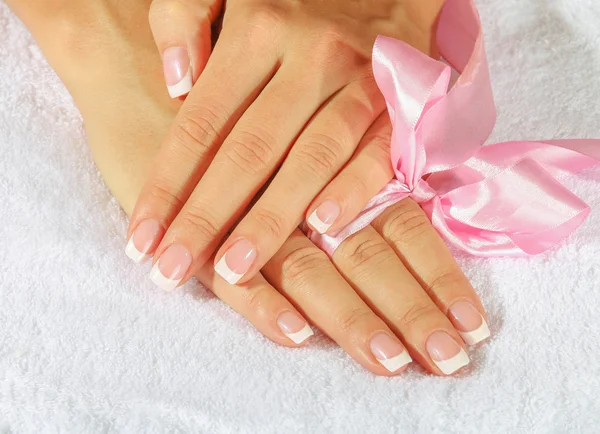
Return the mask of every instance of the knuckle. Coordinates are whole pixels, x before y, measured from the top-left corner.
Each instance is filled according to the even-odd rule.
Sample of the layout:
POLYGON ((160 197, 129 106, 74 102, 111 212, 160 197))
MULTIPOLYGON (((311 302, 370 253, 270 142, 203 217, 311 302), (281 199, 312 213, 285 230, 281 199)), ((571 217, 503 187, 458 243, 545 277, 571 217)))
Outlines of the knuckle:
POLYGON ((302 145, 298 147, 296 157, 304 168, 310 171, 310 175, 315 175, 321 178, 328 178, 337 171, 341 158, 344 153, 344 147, 339 141, 327 135, 321 134, 314 134, 306 138, 302 145))
POLYGON ((266 302, 269 298, 270 292, 267 287, 262 285, 250 291, 247 291, 246 294, 245 304, 249 312, 256 316, 263 316, 266 312, 266 302))
POLYGON ((328 259, 324 252, 314 246, 310 246, 308 247, 300 247, 287 253, 283 259, 281 268, 282 274, 288 280, 305 279, 313 273, 318 273, 328 263, 328 259))
POLYGON ((334 21, 328 20, 321 23, 318 36, 319 40, 319 46, 322 48, 323 52, 332 53, 338 52, 341 48, 345 48, 347 45, 347 37, 344 36, 344 32, 340 25, 334 21))
POLYGON ((286 12, 283 6, 279 6, 276 1, 257 5, 255 1, 253 4, 244 5, 232 10, 231 19, 237 22, 231 25, 243 30, 238 35, 244 38, 239 41, 245 49, 252 53, 259 55, 264 55, 265 50, 273 50, 273 43, 279 33, 286 18, 286 12))
MULTIPOLYGON (((362 269, 366 268, 370 269, 379 264, 389 259, 392 255, 390 248, 383 240, 372 239, 371 237, 359 237, 355 236, 347 240, 347 244, 339 247, 343 248, 342 253, 349 261, 353 268, 362 269)), ((378 271, 376 266, 373 271, 378 271)))
POLYGON ((253 176, 263 173, 269 170, 270 165, 274 158, 274 151, 269 143, 273 141, 266 134, 247 132, 242 132, 232 139, 224 149, 224 154, 237 170, 244 174, 253 176))
POLYGON ((367 184, 369 181, 364 175, 354 170, 350 170, 344 175, 345 179, 342 185, 344 185, 351 189, 355 193, 350 195, 354 198, 353 201, 356 202, 360 201, 363 206, 366 202, 362 203, 363 201, 371 199, 371 198, 375 193, 371 191, 371 187, 367 184))
POLYGON ((336 322, 340 330, 345 333, 349 334, 362 328, 364 324, 368 322, 373 316, 372 312, 365 307, 357 307, 345 312, 338 318, 336 322))
POLYGON ((431 224, 418 204, 411 200, 403 200, 395 208, 392 214, 388 216, 383 225, 383 234, 395 243, 403 244, 408 243, 421 237, 431 230, 431 224))
POLYGON ((253 5, 237 9, 232 19, 238 22, 231 25, 241 29, 237 33, 239 47, 243 47, 245 51, 254 55, 264 56, 266 53, 273 54, 275 48, 274 43, 281 33, 281 29, 285 19, 284 9, 276 4, 276 2, 271 2, 272 4, 258 6, 254 4, 253 5))
POLYGON ((163 205, 165 204, 169 207, 176 209, 180 209, 185 201, 179 195, 171 191, 171 190, 168 186, 161 182, 157 181, 152 184, 149 192, 152 202, 157 202, 163 205))
POLYGON ((413 304, 399 317, 398 324, 400 329, 407 330, 419 325, 419 323, 428 321, 428 318, 440 314, 440 312, 434 304, 430 303, 426 303, 422 304, 413 304))
POLYGON ((254 217, 256 221, 257 226, 261 228, 262 231, 266 231, 271 238, 280 238, 284 233, 284 228, 285 224, 283 219, 279 213, 264 209, 260 209, 255 212, 254 217))
POLYGON ((391 142, 391 131, 385 131, 374 133, 367 133, 364 138, 364 139, 370 148, 370 152, 369 153, 376 162, 385 164, 385 166, 389 166, 391 142))
POLYGON ((177 19, 181 17, 185 17, 189 12, 188 6, 181 0, 153 0, 150 6, 149 13, 149 20, 151 27, 165 22, 168 20, 177 19))
POLYGON ((428 294, 442 294, 453 288, 465 287, 466 279, 462 273, 456 270, 445 270, 437 273, 436 276, 423 284, 424 288, 428 294))
POLYGON ((246 22, 250 23, 252 28, 262 33, 268 33, 279 27, 284 20, 284 10, 275 4, 270 4, 268 5, 264 5, 260 7, 253 7, 246 10, 244 15, 246 22))
POLYGON ((205 154, 210 151, 212 143, 219 142, 219 135, 217 127, 218 117, 214 111, 208 108, 196 108, 194 109, 188 109, 181 114, 181 118, 175 124, 175 129, 173 134, 178 146, 182 147, 189 155, 205 154))
POLYGON ((178 224, 184 228, 187 233, 193 234, 195 239, 210 241, 214 239, 218 236, 219 232, 217 225, 213 223, 212 219, 204 213, 199 211, 194 207, 184 210, 178 217, 178 224))
MULTIPOLYGON (((352 38, 348 38, 348 32, 344 29, 343 24, 330 20, 324 21, 317 28, 314 39, 315 42, 312 48, 312 56, 315 63, 326 68, 329 67, 334 69, 339 74, 344 74, 345 77, 356 77, 358 71, 369 71, 367 67, 370 63, 371 55, 370 51, 365 51, 359 47, 359 43, 352 38), (352 70, 352 74, 346 74, 352 70)), ((364 72, 358 75, 363 76, 364 72)))

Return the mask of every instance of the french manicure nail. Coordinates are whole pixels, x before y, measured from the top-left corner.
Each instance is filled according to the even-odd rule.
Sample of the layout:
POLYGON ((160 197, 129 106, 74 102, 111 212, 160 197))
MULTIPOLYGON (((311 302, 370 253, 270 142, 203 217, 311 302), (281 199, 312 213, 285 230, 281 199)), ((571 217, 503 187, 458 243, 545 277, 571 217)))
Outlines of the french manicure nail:
POLYGON ((444 332, 438 331, 432 334, 428 339, 426 345, 427 351, 434 362, 444 374, 449 375, 455 372, 461 368, 469 364, 470 361, 467 354, 462 348, 451 336, 444 332))
POLYGON ((314 333, 306 321, 288 310, 280 315, 277 320, 277 324, 283 333, 296 344, 300 344, 310 337, 314 335, 314 333))
POLYGON ((169 93, 172 98, 176 98, 189 93, 192 88, 192 70, 189 55, 186 49, 182 47, 170 47, 165 50, 163 54, 164 75, 169 93))
POLYGON ((257 254, 253 244, 246 240, 239 240, 226 252, 216 265, 214 269, 220 276, 230 284, 234 285, 245 275, 252 265, 256 258, 257 254))
POLYGON ((482 316, 471 303, 464 301, 460 301, 453 304, 449 310, 451 321, 464 341, 468 345, 474 345, 490 337, 491 334, 488 325, 482 316))
POLYGON ((137 227, 128 242, 125 251, 127 256, 135 262, 141 264, 142 264, 152 257, 152 254, 158 245, 160 236, 162 232, 162 228, 158 222, 152 219, 148 219, 141 222, 137 227))
POLYGON ((341 211, 339 205, 335 201, 327 200, 320 205, 308 218, 308 222, 319 234, 325 234, 329 228, 333 225, 339 216, 341 211))
POLYGON ((154 266, 150 274, 150 279, 159 287, 164 290, 169 291, 175 289, 179 284, 187 272, 192 262, 192 255, 186 248, 180 245, 173 245, 168 248, 164 252, 154 266))
POLYGON ((412 362, 412 359, 406 349, 398 342, 385 333, 379 333, 372 338, 370 342, 370 347, 372 352, 375 357, 389 372, 393 373, 412 362))

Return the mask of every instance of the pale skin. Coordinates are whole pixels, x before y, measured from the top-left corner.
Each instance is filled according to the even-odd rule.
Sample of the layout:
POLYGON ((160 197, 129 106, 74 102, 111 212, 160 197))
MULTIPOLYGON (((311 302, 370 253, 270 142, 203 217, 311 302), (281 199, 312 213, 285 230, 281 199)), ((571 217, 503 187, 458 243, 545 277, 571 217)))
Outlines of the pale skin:
MULTIPOLYGON (((296 229, 261 271, 244 284, 232 286, 216 275, 210 261, 201 266, 194 275, 221 299, 246 318, 270 340, 289 347, 303 345, 307 340, 296 343, 290 337, 301 330, 307 321, 321 329, 365 368, 378 375, 395 375, 407 369, 407 355, 435 375, 453 374, 465 360, 455 358, 468 350, 464 342, 476 336, 467 334, 486 323, 485 312, 475 292, 418 205, 408 199, 390 208, 370 226, 346 240, 330 259, 296 229), (444 362, 451 359, 458 363, 451 366, 444 362), (284 315, 288 326, 280 326, 284 315)), ((161 61, 147 23, 148 2, 143 0, 113 1, 89 1, 82 9, 71 4, 50 15, 36 2, 11 0, 7 3, 27 25, 55 70, 70 91, 83 116, 91 150, 107 184, 127 213, 131 214, 168 129, 180 110, 183 102, 170 99, 162 82, 161 61)))
POLYGON ((175 286, 186 281, 201 266, 214 257, 215 271, 230 283, 243 283, 255 276, 305 218, 314 231, 333 234, 351 221, 370 200, 394 175, 388 159, 391 127, 384 102, 372 75, 371 52, 376 36, 381 34, 404 40, 428 54, 435 54, 433 28, 444 0, 229 0, 224 13, 222 0, 153 0, 150 12, 150 22, 159 52, 163 57, 167 84, 174 95, 181 95, 187 79, 195 84, 167 134, 132 214, 128 236, 132 236, 140 224, 156 226, 145 253, 152 254, 160 276, 155 283, 175 286), (214 49, 211 45, 211 25, 223 13, 222 29, 214 49), (251 202, 269 180, 269 185, 256 203, 251 202))

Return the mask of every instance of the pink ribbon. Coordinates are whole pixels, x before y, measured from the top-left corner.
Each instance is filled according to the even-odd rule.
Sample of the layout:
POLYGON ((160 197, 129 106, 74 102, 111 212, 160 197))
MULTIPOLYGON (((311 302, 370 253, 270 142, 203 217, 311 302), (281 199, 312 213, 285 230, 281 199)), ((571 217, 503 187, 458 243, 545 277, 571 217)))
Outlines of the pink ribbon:
POLYGON ((305 230, 312 241, 331 255, 345 239, 368 225, 388 207, 408 197, 419 203, 430 219, 433 225, 449 244, 477 256, 510 256, 542 253, 564 239, 583 223, 591 211, 587 205, 559 182, 566 177, 597 164, 600 157, 600 140, 560 140, 539 142, 521 141, 482 146, 491 133, 496 119, 495 109, 478 14, 472 0, 447 0, 440 17, 437 38, 440 54, 448 65, 429 57, 403 42, 379 36, 374 47, 373 66, 377 83, 386 100, 393 129, 391 157, 396 176, 379 194, 372 199, 357 218, 334 236, 324 235, 305 230), (448 91, 452 70, 448 64, 461 74, 452 88, 448 91))

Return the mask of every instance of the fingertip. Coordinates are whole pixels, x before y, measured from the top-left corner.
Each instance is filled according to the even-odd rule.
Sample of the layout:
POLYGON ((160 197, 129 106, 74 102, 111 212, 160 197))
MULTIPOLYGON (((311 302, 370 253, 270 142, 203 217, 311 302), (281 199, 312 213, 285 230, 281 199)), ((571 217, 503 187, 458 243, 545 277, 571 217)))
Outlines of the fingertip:
POLYGON ((307 218, 307 222, 312 229, 320 234, 326 234, 338 220, 341 213, 341 206, 335 201, 330 199, 321 203, 307 218))
POLYGON ((314 333, 310 326, 306 324, 303 329, 298 332, 294 333, 287 333, 286 336, 297 346, 304 346, 314 334, 314 333))
POLYGON ((193 86, 191 72, 191 68, 184 77, 176 84, 171 86, 167 85, 167 87, 169 94, 172 99, 177 99, 186 96, 191 90, 193 86))
POLYGON ((154 0, 150 9, 150 24, 156 45, 163 58, 164 74, 169 95, 174 99, 183 97, 189 93, 205 67, 212 49, 211 17, 217 12, 193 1, 154 0))
POLYGON ((164 230, 158 221, 148 218, 142 220, 129 231, 131 234, 127 236, 128 241, 126 247, 125 252, 128 257, 138 264, 142 264, 151 259, 164 234, 164 230))
POLYGON ((398 339, 385 332, 379 332, 372 337, 369 344, 371 352, 379 364, 385 368, 389 373, 387 374, 396 375, 404 371, 413 360, 408 352, 398 339))
POLYGON ((225 255, 223 255, 220 260, 216 263, 214 267, 214 271, 224 280, 231 285, 236 285, 240 281, 243 276, 242 274, 239 274, 232 270, 227 263, 225 255))
POLYGON ((284 335, 297 346, 303 346, 314 334, 314 332, 306 320, 305 320, 297 313, 290 311, 286 311, 279 315, 276 322, 279 328, 284 335))
POLYGON ((189 93, 192 88, 193 82, 193 75, 190 57, 187 48, 175 46, 166 49, 163 53, 163 62, 164 76, 169 94, 173 99, 180 97, 189 93))
POLYGON ((459 300, 451 305, 447 312, 450 320, 466 345, 473 346, 490 338, 491 334, 488 324, 484 317, 469 300, 459 300))
POLYGON ((452 375, 470 363, 470 360, 466 351, 455 339, 446 332, 440 330, 433 333, 429 336, 426 342, 426 350, 430 358, 438 369, 446 376, 452 375))
POLYGON ((252 278, 255 273, 249 273, 257 257, 257 249, 251 242, 245 239, 239 239, 232 245, 225 252, 214 264, 214 271, 222 278, 231 285, 237 285, 246 282, 252 278))

